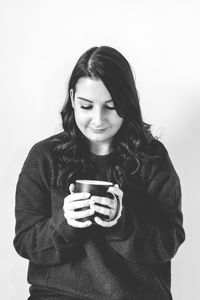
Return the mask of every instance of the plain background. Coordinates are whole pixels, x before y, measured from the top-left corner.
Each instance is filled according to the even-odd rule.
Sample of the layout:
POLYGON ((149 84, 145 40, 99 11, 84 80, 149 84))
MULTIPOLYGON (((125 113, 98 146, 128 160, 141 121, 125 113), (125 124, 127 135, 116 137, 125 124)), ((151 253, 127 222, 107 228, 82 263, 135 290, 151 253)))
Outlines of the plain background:
POLYGON ((175 300, 197 299, 199 292, 200 265, 199 260, 200 247, 199 238, 199 223, 200 195, 199 191, 200 151, 199 131, 200 107, 200 2, 192 0, 151 0, 120 0, 82 0, 78 1, 56 0, 0 0, 0 7, 0 137, 1 141, 0 184, 1 199, 0 218, 0 234, 1 238, 0 255, 0 267, 1 299, 7 300, 28 299, 28 285, 26 281, 27 261, 16 254, 12 244, 15 221, 14 217, 15 191, 16 182, 23 163, 32 145, 38 141, 60 131, 61 127, 60 111, 65 99, 66 84, 75 63, 83 52, 93 46, 107 45, 115 47, 124 54, 132 66, 141 101, 144 120, 152 124, 153 133, 158 135, 167 148, 182 182, 184 224, 187 238, 172 262, 172 290, 175 300))

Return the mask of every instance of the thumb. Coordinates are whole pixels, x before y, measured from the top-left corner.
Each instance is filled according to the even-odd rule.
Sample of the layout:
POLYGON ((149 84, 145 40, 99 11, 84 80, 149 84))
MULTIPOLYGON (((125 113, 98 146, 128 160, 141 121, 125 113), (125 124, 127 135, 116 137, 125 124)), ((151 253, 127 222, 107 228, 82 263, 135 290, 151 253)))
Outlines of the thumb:
POLYGON ((71 185, 70 183, 69 190, 71 194, 74 193, 75 187, 76 186, 72 183, 71 185))

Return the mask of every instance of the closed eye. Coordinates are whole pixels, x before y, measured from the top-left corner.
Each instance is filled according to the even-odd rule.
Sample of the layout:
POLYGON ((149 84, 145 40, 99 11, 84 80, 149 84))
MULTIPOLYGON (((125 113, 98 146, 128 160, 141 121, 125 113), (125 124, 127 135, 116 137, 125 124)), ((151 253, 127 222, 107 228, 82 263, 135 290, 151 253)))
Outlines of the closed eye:
POLYGON ((115 107, 106 106, 105 108, 111 110, 115 110, 115 107))
MULTIPOLYGON (((87 110, 92 109, 92 106, 85 106, 81 105, 80 108, 83 109, 87 110)), ((111 110, 115 110, 115 107, 105 106, 105 109, 111 110)))
POLYGON ((91 106, 85 106, 81 105, 80 108, 83 109, 88 110, 86 109, 91 109, 93 107, 91 106))

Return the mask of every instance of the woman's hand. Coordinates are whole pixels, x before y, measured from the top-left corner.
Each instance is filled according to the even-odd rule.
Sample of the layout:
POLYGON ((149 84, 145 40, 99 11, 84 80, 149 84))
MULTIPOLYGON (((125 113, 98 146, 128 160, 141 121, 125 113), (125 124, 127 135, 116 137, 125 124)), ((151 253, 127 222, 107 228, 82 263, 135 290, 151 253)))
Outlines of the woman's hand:
POLYGON ((119 201, 105 197, 93 196, 91 198, 94 202, 94 204, 91 204, 91 208, 96 212, 100 213, 100 214, 108 216, 110 218, 106 221, 105 221, 100 218, 96 216, 94 220, 97 224, 103 227, 111 227, 115 225, 121 216, 122 209, 122 205, 123 191, 118 188, 120 187, 116 184, 108 189, 108 192, 110 192, 118 197, 119 201), (108 208, 105 208, 98 205, 99 204, 108 206, 108 208), (110 219, 111 221, 108 220, 110 219))
POLYGON ((90 195, 89 193, 74 193, 74 183, 69 186, 70 193, 64 200, 64 204, 63 208, 64 210, 64 215, 67 220, 68 224, 74 227, 81 228, 83 228, 88 227, 92 225, 92 222, 89 220, 83 222, 78 219, 87 218, 93 215, 94 215, 94 209, 89 206, 95 202, 91 199, 89 199, 90 195), (81 209, 83 208, 85 210, 76 211, 76 209, 81 209))

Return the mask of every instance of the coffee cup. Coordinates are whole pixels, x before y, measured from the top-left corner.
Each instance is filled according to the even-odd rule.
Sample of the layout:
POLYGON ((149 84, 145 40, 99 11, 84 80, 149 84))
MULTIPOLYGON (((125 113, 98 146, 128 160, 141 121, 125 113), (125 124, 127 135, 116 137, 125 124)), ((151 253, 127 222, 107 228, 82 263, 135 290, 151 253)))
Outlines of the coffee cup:
MULTIPOLYGON (((97 196, 106 197, 112 199, 114 200, 112 201, 117 201, 119 207, 118 199, 114 193, 108 192, 108 188, 114 185, 113 184, 112 182, 96 180, 76 180, 75 187, 75 192, 76 192, 90 193, 91 196, 97 196)), ((95 214, 91 216, 79 219, 79 221, 84 221, 91 220, 93 224, 95 224, 94 217, 97 216, 101 218, 103 220, 108 221, 112 220, 108 216, 95 212, 95 214)), ((83 207, 85 208, 77 209, 77 211, 80 211, 88 209, 90 207, 83 207)), ((95 204, 103 207, 108 207, 105 205, 95 204)))

